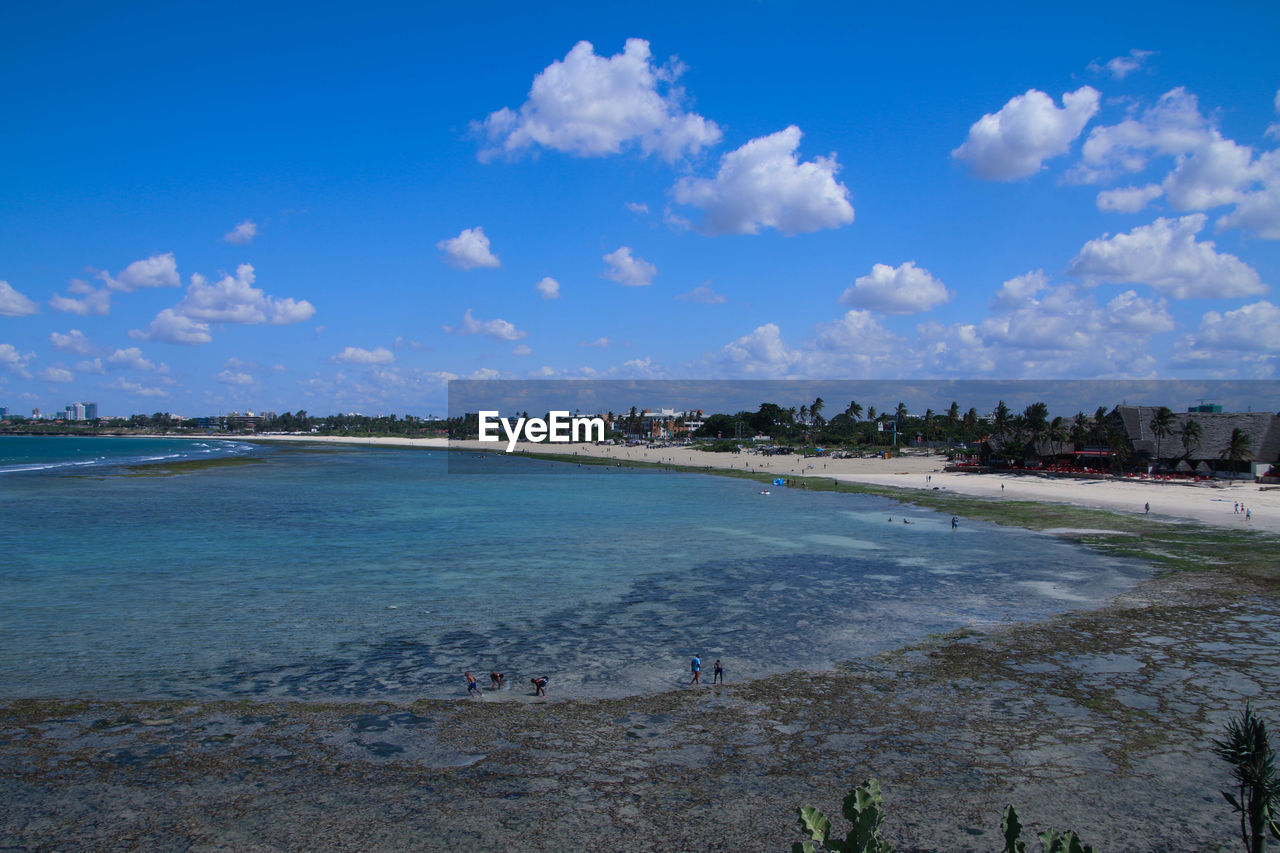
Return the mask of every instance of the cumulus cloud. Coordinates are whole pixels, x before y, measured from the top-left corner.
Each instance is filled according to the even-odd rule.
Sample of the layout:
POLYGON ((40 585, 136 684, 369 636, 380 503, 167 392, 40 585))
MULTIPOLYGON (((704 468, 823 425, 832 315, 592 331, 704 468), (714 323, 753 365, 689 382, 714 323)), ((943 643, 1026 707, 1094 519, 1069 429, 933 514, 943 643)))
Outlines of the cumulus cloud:
POLYGON ((124 392, 137 396, 151 398, 169 398, 169 393, 160 388, 144 386, 138 383, 128 381, 121 377, 101 387, 124 392))
POLYGON ((1100 97, 1098 90, 1086 86, 1063 95, 1063 106, 1059 109, 1049 95, 1034 89, 1013 98, 997 113, 985 115, 971 126, 967 140, 951 153, 954 158, 967 161, 975 175, 983 179, 1007 181, 1029 176, 1042 169, 1044 160, 1067 153, 1071 144, 1098 110, 1100 97))
POLYGON ((1153 154, 1174 156, 1194 150, 1208 140, 1209 124, 1199 109, 1198 99, 1181 86, 1163 94, 1154 105, 1114 125, 1093 127, 1082 147, 1081 163, 1070 172, 1071 179, 1080 183, 1096 183, 1126 172, 1132 173, 1144 170, 1153 154))
POLYGON ((124 349, 117 349, 105 358, 105 364, 108 369, 131 369, 152 372, 167 373, 168 367, 164 364, 159 365, 145 358, 139 348, 135 347, 124 349))
POLYGON ((446 262, 455 267, 465 270, 477 268, 497 268, 501 266, 499 259, 490 252, 490 241, 484 233, 482 226, 471 229, 463 229, 457 237, 439 241, 436 245, 445 255, 446 262))
POLYGON ((603 349, 608 348, 611 344, 610 338, 602 336, 594 340, 588 341, 584 340, 579 343, 579 347, 594 348, 599 348, 603 349))
POLYGON ((648 205, 643 203, 629 202, 624 203, 624 208, 628 211, 640 215, 647 215, 650 211, 648 205))
POLYGON ((472 127, 487 143, 479 152, 482 162, 502 153, 514 155, 535 146, 581 156, 605 156, 635 145, 645 154, 656 153, 668 162, 716 144, 722 135, 715 123, 683 108, 684 91, 676 84, 684 69, 675 59, 660 67, 653 63, 649 43, 641 38, 627 39, 622 53, 607 58, 597 55, 591 42, 579 41, 566 56, 535 76, 527 101, 517 111, 503 107, 472 127))
POLYGON ((26 369, 27 365, 35 358, 34 352, 20 353, 13 345, 6 343, 0 343, 0 367, 25 378, 31 378, 26 369))
POLYGON ((527 337, 527 332, 518 329, 511 323, 500 318, 486 321, 477 320, 473 315, 470 308, 465 311, 462 323, 458 327, 448 326, 442 327, 445 332, 461 335, 483 335, 496 340, 507 341, 515 341, 527 337))
POLYGON ((50 366, 40 370, 37 374, 37 378, 50 382, 63 383, 69 383, 75 380, 72 372, 60 366, 50 366))
POLYGON ((181 283, 177 270, 176 260, 173 253, 169 252, 161 255, 154 255, 146 259, 132 262, 114 278, 105 272, 100 271, 96 274, 111 290, 130 292, 142 289, 165 287, 179 287, 181 283))
POLYGON ((275 325, 285 325, 304 321, 314 314, 315 308, 305 300, 297 301, 291 298, 279 299, 267 295, 261 290, 252 286, 256 278, 253 266, 242 263, 237 269, 234 277, 229 275, 216 282, 211 283, 198 273, 192 275, 186 296, 176 307, 177 312, 193 320, 204 323, 258 324, 268 322, 275 325))
POLYGON ((0 280, 0 316, 15 317, 26 316, 38 313, 39 309, 37 304, 16 290, 6 281, 0 280))
POLYGON ((373 350, 354 347, 346 347, 343 351, 330 358, 330 363, 364 365, 374 365, 389 364, 395 361, 394 354, 389 350, 383 347, 379 347, 373 350))
POLYGON ((560 297, 560 285, 558 281, 548 276, 541 279, 535 286, 536 289, 544 300, 552 300, 560 297))
POLYGON ((727 297, 714 291, 709 285, 703 284, 698 286, 687 292, 675 295, 674 299, 682 301, 703 304, 722 304, 727 301, 727 297))
POLYGON ((152 321, 146 330, 130 330, 129 335, 135 339, 157 341, 183 345, 199 345, 211 342, 212 338, 208 324, 195 321, 178 313, 173 308, 165 308, 152 321))
POLYGON ((615 251, 604 255, 603 259, 610 267, 602 274, 607 278, 626 286, 647 286, 658 273, 655 265, 641 258, 632 255, 631 247, 623 246, 615 251))
POLYGON ((1212 310, 1203 315, 1198 337, 1195 343, 1212 345, 1217 348, 1238 351, 1280 351, 1280 308, 1265 299, 1222 314, 1212 310))
POLYGON ((111 299, 111 290, 106 286, 95 288, 87 282, 79 279, 72 279, 68 287, 68 292, 84 298, 65 297, 57 293, 49 300, 49 304, 55 311, 85 316, 92 314, 102 316, 109 314, 111 299))
POLYGON ((532 352, 532 348, 525 344, 521 344, 512 349, 512 354, 518 357, 524 357, 529 356, 532 352))
POLYGON ((854 285, 846 289, 839 300, 842 304, 894 314, 908 314, 926 311, 948 301, 951 297, 942 282, 934 278, 927 270, 917 267, 911 260, 895 268, 885 264, 875 263, 870 274, 856 279, 854 285))
POLYGON ((1151 201, 1163 195, 1164 190, 1160 185, 1150 184, 1142 187, 1132 186, 1099 192, 1096 202, 1097 209, 1106 212, 1114 212, 1131 213, 1140 211, 1151 201))
POLYGON ((1156 54, 1156 51, 1133 49, 1128 55, 1116 57, 1103 64, 1093 61, 1087 66, 1090 71, 1096 73, 1107 73, 1117 80, 1121 80, 1140 68, 1148 58, 1156 54))
POLYGON ((89 355, 95 352, 96 348, 87 337, 80 330, 72 329, 66 334, 54 332, 50 333, 50 342, 54 349, 62 352, 79 355, 89 355))
POLYGON ((146 330, 131 330, 129 334, 135 339, 154 340, 187 345, 203 344, 211 341, 210 324, 216 323, 288 325, 304 321, 314 315, 315 309, 308 301, 269 296, 261 289, 253 287, 256 278, 254 268, 248 264, 240 264, 234 276, 228 275, 213 283, 198 273, 192 274, 190 284, 182 301, 173 308, 161 311, 146 330))
POLYGON ((254 384, 254 378, 250 375, 244 372, 230 369, 224 369, 218 373, 216 378, 221 382, 225 384, 239 386, 247 386, 254 384))
POLYGON ((1004 282, 993 299, 993 305, 997 308, 1012 308, 1025 304, 1037 294, 1049 286, 1049 280, 1042 270, 1035 270, 1015 277, 1004 282))
POLYGON ((790 126, 782 131, 752 140, 723 156, 715 179, 683 178, 671 190, 676 204, 691 206, 704 212, 701 221, 695 227, 702 233, 710 235, 759 233, 762 228, 774 228, 788 236, 847 225, 854 221, 854 210, 849 201, 849 189, 834 178, 840 168, 834 154, 801 163, 796 153, 803 134, 796 126, 790 126))
POLYGON ((1254 231, 1263 239, 1280 240, 1280 151, 1273 151, 1260 156, 1251 169, 1262 185, 1258 190, 1241 193, 1236 201, 1234 210, 1220 217, 1216 223, 1216 229, 1233 228, 1246 228, 1254 231))
POLYGON ((246 245, 252 242, 258 231, 258 225, 252 220, 246 220, 236 225, 231 231, 225 234, 223 238, 225 242, 235 245, 246 245))
POLYGON ((1196 242, 1195 235, 1205 226, 1205 214, 1194 214, 1177 219, 1158 218, 1155 222, 1112 237, 1106 236, 1089 241, 1069 265, 1069 273, 1091 281, 1126 284, 1144 283, 1177 299, 1202 298, 1227 298, 1260 294, 1267 289, 1254 269, 1231 254, 1218 253, 1212 241, 1196 242))

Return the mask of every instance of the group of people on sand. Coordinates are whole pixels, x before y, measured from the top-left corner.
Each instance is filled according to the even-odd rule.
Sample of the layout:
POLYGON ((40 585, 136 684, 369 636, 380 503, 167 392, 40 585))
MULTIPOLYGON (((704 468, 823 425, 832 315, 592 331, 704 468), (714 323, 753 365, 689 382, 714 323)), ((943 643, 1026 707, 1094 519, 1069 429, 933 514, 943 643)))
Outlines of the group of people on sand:
MULTIPOLYGON (((471 672, 465 670, 464 675, 467 682, 468 695, 483 698, 479 682, 471 672)), ((505 674, 494 670, 490 675, 491 683, 489 690, 503 690, 506 686, 505 674)), ((546 696, 545 688, 549 680, 549 676, 539 676, 529 679, 535 688, 535 696, 546 696)))
MULTIPOLYGON (((700 672, 702 664, 699 655, 696 654, 691 658, 690 665, 692 676, 689 685, 698 684, 702 684, 700 677, 700 672)), ((713 676, 713 684, 723 684, 724 680, 724 669, 720 659, 716 659, 714 663, 713 676)))

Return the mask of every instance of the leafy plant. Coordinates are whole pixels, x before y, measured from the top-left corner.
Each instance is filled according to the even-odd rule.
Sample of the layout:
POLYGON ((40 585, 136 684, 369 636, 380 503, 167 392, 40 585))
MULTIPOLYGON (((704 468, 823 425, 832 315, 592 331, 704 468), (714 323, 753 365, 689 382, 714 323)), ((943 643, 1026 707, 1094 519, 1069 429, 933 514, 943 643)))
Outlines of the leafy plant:
MULTIPOLYGON (((807 806, 798 809, 800 828, 810 839, 793 844, 792 853, 894 853, 894 847, 880 836, 880 828, 885 818, 880 787, 874 778, 850 791, 843 801, 843 815, 851 823, 851 829, 844 840, 833 840, 831 820, 816 807, 807 806)), ((1050 829, 1038 835, 1044 853, 1095 853, 1094 848, 1081 842, 1073 831, 1063 833, 1050 829)), ((1021 840, 1022 824, 1014 808, 1011 804, 1004 811, 1001 828, 1004 839, 1003 853, 1027 853, 1026 843, 1021 840)))
POLYGON ((831 839, 831 821, 818 808, 809 806, 798 809, 801 828, 810 837, 808 841, 794 843, 792 853, 820 853, 825 850, 834 853, 894 853, 894 847, 880 837, 880 828, 885 816, 882 807, 882 791, 874 778, 851 790, 842 802, 842 814, 852 825, 844 841, 831 839))
POLYGON ((1247 705, 1242 713, 1228 721, 1225 738, 1213 741, 1215 754, 1233 766, 1232 774, 1237 784, 1236 792, 1222 791, 1223 796, 1240 817, 1241 838, 1247 853, 1265 853, 1267 832, 1280 840, 1280 826, 1275 818, 1280 808, 1280 780, 1275 769, 1275 754, 1270 744, 1265 722, 1247 705))

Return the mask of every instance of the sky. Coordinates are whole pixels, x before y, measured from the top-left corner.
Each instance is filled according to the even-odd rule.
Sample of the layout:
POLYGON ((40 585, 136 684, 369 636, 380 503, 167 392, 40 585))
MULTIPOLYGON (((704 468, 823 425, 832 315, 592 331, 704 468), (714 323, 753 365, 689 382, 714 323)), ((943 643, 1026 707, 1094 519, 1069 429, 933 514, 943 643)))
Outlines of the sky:
POLYGON ((449 379, 1071 379, 1277 379, 1280 330, 1280 10, 1275 4, 927 4, 731 2, 620 4, 208 3, 5 4, 0 26, 0 402, 19 415, 94 400, 103 416, 162 411, 188 416, 251 411, 443 414, 449 379))

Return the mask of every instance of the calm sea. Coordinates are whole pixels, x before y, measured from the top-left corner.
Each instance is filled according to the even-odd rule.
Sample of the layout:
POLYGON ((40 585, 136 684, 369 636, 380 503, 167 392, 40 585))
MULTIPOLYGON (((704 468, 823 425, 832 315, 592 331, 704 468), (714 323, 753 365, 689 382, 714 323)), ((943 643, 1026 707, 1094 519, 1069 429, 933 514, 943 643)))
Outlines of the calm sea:
POLYGON ((959 627, 982 628, 1096 606, 1150 574, 1148 567, 1095 554, 1043 535, 963 520, 957 531, 945 517, 876 498, 775 488, 766 496, 754 482, 712 476, 544 462, 503 456, 455 456, 447 466, 445 451, 174 440, 23 438, 0 438, 0 698, 47 696, 118 698, 218 697, 399 699, 464 694, 462 672, 504 671, 523 690, 532 675, 550 675, 553 694, 605 696, 668 689, 686 680, 689 655, 723 659, 730 681, 863 657, 959 627), (259 462, 146 477, 146 460, 213 459, 233 455, 259 462))

